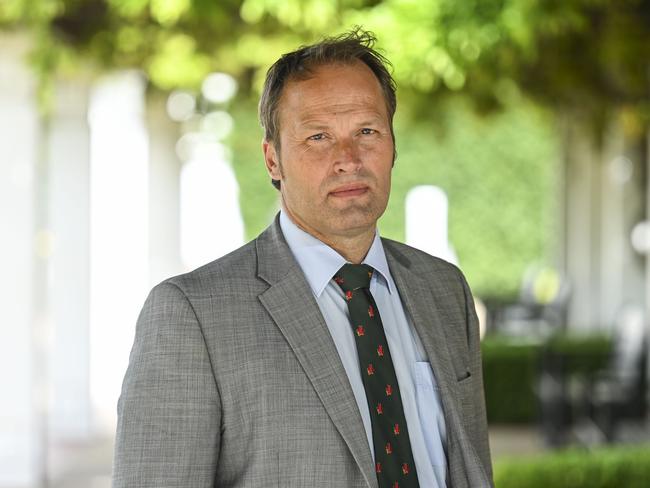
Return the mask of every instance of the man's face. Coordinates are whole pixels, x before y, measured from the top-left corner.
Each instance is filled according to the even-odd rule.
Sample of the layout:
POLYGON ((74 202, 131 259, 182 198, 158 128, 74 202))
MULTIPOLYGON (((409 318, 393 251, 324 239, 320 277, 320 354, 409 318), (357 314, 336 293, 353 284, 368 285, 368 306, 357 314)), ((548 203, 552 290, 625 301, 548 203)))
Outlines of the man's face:
POLYGON ((281 181, 281 193, 284 209, 296 224, 325 242, 352 238, 373 231, 377 220, 383 213, 388 201, 394 150, 388 113, 380 84, 370 69, 360 61, 353 64, 333 64, 317 68, 309 79, 289 82, 285 85, 279 104, 280 152, 268 141, 263 144, 267 169, 272 178, 281 181))

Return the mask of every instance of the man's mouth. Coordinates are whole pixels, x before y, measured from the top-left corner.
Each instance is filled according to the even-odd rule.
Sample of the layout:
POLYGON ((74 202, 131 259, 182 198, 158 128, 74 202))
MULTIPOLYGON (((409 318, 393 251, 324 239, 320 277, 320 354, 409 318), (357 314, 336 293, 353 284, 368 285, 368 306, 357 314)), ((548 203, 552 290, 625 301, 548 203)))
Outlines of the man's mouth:
POLYGON ((331 191, 330 195, 338 198, 353 197, 362 195, 366 193, 369 189, 367 185, 361 184, 349 184, 337 188, 331 191))

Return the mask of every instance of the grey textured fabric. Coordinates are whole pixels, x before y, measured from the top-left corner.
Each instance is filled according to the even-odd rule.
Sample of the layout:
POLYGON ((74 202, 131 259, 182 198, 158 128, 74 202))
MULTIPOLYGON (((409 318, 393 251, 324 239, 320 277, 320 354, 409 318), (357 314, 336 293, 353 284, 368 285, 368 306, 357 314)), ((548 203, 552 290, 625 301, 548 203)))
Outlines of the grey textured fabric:
MULTIPOLYGON (((247 487, 372 488, 378 487, 362 421, 346 375, 323 318, 301 270, 285 242, 277 220, 254 241, 228 255, 190 273, 166 280, 151 291, 138 320, 135 339, 118 406, 118 422, 113 472, 113 488, 247 487)), ((469 290, 461 273, 452 265, 394 241, 383 240, 388 262, 401 296, 426 349, 440 389, 448 432, 449 488, 474 488, 493 486, 483 392, 477 320, 469 290)))

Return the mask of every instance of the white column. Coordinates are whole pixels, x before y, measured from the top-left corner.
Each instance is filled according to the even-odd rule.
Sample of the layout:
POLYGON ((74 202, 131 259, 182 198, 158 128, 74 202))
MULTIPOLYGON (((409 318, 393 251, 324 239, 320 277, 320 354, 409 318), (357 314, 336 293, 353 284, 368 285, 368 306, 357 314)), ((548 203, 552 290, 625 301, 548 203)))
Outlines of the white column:
POLYGON ((443 189, 432 185, 421 185, 410 189, 406 197, 406 212, 405 219, 406 243, 423 251, 457 265, 458 258, 448 238, 448 213, 449 204, 447 195, 443 189))
POLYGON ((138 72, 120 72, 102 79, 93 89, 90 102, 89 119, 91 134, 91 230, 90 235, 91 257, 90 299, 91 335, 90 341, 91 395, 95 424, 100 434, 113 435, 116 423, 116 406, 133 339, 137 317, 148 292, 148 145, 144 119, 144 99, 145 81, 138 72))
POLYGON ((578 124, 567 124, 567 137, 565 141, 566 161, 564 248, 565 248, 564 264, 572 286, 568 323, 571 328, 587 331, 607 331, 612 327, 623 305, 642 305, 644 301, 644 273, 642 260, 633 250, 630 238, 634 225, 644 218, 644 190, 642 154, 638 138, 626 136, 619 123, 614 119, 601 144, 596 144, 594 133, 578 124))
POLYGON ((184 135, 180 142, 189 146, 188 157, 183 166, 181 175, 181 256, 186 270, 191 270, 222 256, 240 247, 244 242, 244 226, 239 204, 239 186, 229 160, 228 150, 224 145, 205 133, 189 133, 184 135))
MULTIPOLYGON (((646 354, 650 355, 650 254, 646 254, 645 259, 645 306, 646 346, 646 354)), ((646 180, 645 205, 646 219, 650 219, 650 125, 645 132, 646 141, 645 148, 645 170, 646 180)), ((646 360, 646 379, 647 383, 646 396, 646 405, 650 405, 650 360, 646 360)), ((646 420, 650 425, 650 408, 647 408, 646 420)))
POLYGON ((180 181, 181 163, 176 153, 175 145, 180 135, 179 124, 170 120, 165 107, 166 101, 163 95, 158 94, 147 98, 147 124, 150 148, 149 157, 149 252, 150 258, 149 285, 152 286, 169 277, 183 272, 180 255, 180 181))
POLYGON ((87 117, 89 83, 81 78, 61 80, 56 84, 54 109, 50 121, 48 156, 50 176, 49 205, 49 220, 53 238, 53 248, 49 289, 50 309, 52 313, 52 341, 49 366, 51 389, 49 425, 53 439, 67 439, 82 438, 88 435, 90 426, 89 361, 89 288, 90 272, 89 251, 90 199, 89 136, 87 117))
POLYGON ((26 487, 35 485, 42 475, 43 458, 42 427, 39 412, 44 391, 34 392, 35 358, 33 349, 34 317, 35 229, 36 175, 39 141, 39 120, 35 99, 35 82, 33 74, 25 62, 29 47, 26 38, 18 35, 0 34, 0 155, 0 268, 3 277, 0 281, 0 307, 2 314, 0 325, 0 389, 2 396, 0 403, 0 486, 26 487))
POLYGON ((600 292, 600 200, 601 196, 599 180, 600 172, 598 166, 600 159, 592 140, 585 129, 578 127, 574 120, 568 119, 565 123, 565 137, 564 141, 565 159, 565 174, 564 189, 565 193, 564 222, 564 270, 570 281, 572 293, 568 312, 567 325, 574 330, 586 330, 600 326, 599 310, 593 307, 599 302, 600 292))
POLYGON ((643 151, 639 138, 627 138, 620 123, 613 121, 604 141, 601 187, 601 225, 600 300, 593 305, 598 308, 600 317, 605 329, 612 329, 624 306, 635 306, 642 308, 645 301, 644 280, 645 273, 643 259, 634 251, 631 241, 631 236, 634 226, 645 218, 645 191, 643 151))

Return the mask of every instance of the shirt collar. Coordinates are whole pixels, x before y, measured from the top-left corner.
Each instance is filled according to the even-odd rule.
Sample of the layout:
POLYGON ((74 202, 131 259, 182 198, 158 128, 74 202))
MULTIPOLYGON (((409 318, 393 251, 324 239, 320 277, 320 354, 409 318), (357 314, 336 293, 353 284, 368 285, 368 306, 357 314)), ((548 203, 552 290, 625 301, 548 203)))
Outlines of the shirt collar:
MULTIPOLYGON (((316 238, 298 227, 288 216, 285 212, 280 211, 280 226, 287 243, 303 272, 315 296, 319 297, 335 274, 347 261, 339 253, 316 238)), ((379 233, 375 230, 375 237, 363 263, 372 267, 378 272, 373 274, 373 280, 381 278, 386 284, 391 294, 394 288, 385 254, 379 233)))

